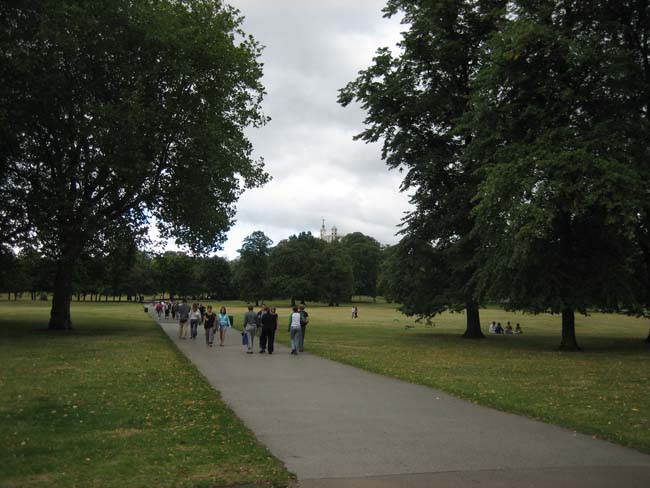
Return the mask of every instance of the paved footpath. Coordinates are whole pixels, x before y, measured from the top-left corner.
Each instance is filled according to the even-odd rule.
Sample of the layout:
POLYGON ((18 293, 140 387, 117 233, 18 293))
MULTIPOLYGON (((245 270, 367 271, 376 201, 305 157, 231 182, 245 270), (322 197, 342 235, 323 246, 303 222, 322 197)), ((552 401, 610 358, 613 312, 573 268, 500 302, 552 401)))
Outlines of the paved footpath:
POLYGON ((239 331, 231 330, 225 347, 207 348, 201 326, 197 340, 178 340, 178 323, 162 321, 161 327, 221 394, 223 399, 269 449, 297 475, 301 488, 468 487, 531 488, 600 487, 650 488, 650 456, 565 429, 465 402, 434 389, 387 378, 305 353, 296 357, 289 354, 288 348, 278 345, 274 354, 245 354, 239 331))

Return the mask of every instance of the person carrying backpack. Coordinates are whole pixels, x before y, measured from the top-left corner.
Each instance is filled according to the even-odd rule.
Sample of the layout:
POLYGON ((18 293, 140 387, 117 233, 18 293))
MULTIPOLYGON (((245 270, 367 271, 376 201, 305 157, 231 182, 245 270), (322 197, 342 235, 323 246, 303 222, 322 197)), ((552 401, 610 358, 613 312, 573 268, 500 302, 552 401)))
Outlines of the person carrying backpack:
POLYGON ((304 340, 306 332, 306 328, 309 322, 309 314, 305 309, 305 305, 301 304, 299 308, 300 318, 300 323, 301 333, 299 343, 299 352, 304 352, 304 340))
POLYGON ((293 307, 293 311, 289 318, 289 330, 290 334, 291 354, 297 356, 301 340, 301 316, 302 316, 297 307, 293 307))

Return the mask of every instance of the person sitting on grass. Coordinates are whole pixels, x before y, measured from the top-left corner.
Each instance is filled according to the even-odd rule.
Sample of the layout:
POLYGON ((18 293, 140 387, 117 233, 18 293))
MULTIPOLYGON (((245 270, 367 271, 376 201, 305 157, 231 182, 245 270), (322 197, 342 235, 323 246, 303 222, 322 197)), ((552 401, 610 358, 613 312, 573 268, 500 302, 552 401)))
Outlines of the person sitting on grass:
POLYGON ((498 322, 495 328, 495 333, 498 334, 503 334, 504 332, 504 330, 500 322, 498 322))
POLYGON ((496 322, 494 321, 493 320, 489 327, 489 333, 496 333, 496 322))
POLYGON ((509 321, 508 321, 505 328, 505 334, 513 334, 513 329, 509 321))
POLYGON ((514 334, 522 334, 523 332, 519 323, 517 323, 514 332, 514 334))

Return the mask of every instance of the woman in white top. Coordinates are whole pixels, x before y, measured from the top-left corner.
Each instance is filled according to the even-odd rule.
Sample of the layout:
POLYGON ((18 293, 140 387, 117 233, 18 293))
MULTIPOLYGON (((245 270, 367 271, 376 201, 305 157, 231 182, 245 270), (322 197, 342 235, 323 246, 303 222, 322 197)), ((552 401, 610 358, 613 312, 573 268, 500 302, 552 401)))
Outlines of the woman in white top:
POLYGON ((301 327, 301 315, 299 312, 297 307, 293 307, 293 311, 290 316, 289 327, 291 347, 291 355, 297 355, 299 347, 301 335, 302 334, 301 327))
POLYGON ((198 332, 198 326, 202 319, 198 303, 194 303, 189 313, 190 329, 191 335, 191 339, 196 339, 198 332))

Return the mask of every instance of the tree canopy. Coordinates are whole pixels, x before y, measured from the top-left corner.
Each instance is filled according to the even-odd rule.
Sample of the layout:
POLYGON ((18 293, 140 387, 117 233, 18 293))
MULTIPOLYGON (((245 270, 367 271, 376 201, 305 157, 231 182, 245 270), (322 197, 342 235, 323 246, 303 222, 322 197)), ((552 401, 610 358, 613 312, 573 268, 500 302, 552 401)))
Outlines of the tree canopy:
MULTIPOLYGON (((412 300, 403 287, 398 300, 412 304, 404 309, 405 313, 428 317, 446 308, 467 310, 467 326, 465 337, 482 337, 477 300, 471 277, 475 269, 473 265, 478 243, 471 233, 473 226, 472 201, 478 182, 476 175, 476 161, 463 157, 470 138, 460 131, 459 124, 469 106, 470 86, 480 66, 481 49, 505 13, 505 1, 496 0, 435 2, 404 0, 390 0, 385 10, 386 17, 403 13, 403 23, 408 26, 399 45, 399 55, 393 55, 389 48, 379 49, 372 65, 360 73, 357 79, 341 90, 339 100, 344 106, 357 100, 368 114, 365 120, 367 128, 356 137, 367 142, 383 141, 382 155, 389 167, 406 170, 401 190, 412 191, 411 202, 414 208, 405 218, 403 232, 406 237, 401 246, 410 257, 394 270, 413 276, 425 267, 429 275, 418 281, 418 300, 412 300), (441 295, 436 288, 444 280, 447 292, 441 295)), ((398 278, 396 272, 386 276, 398 278)))
POLYGON ((524 0, 455 0, 449 1, 389 0, 385 12, 388 17, 401 12, 406 28, 396 54, 387 48, 379 49, 371 65, 340 92, 339 102, 346 106, 356 100, 366 112, 366 129, 356 137, 368 142, 383 141, 383 156, 389 167, 406 170, 402 188, 413 192, 414 210, 405 217, 402 241, 391 250, 382 268, 382 286, 409 313, 427 317, 446 309, 466 308, 468 321, 465 337, 480 337, 479 304, 498 299, 512 309, 562 314, 562 348, 578 350, 573 315, 592 308, 641 314, 648 313, 650 254, 649 211, 650 102, 650 4, 643 2, 524 0))
POLYGON ((234 204, 244 189, 262 185, 267 179, 261 161, 255 161, 244 128, 266 123, 260 107, 263 91, 258 43, 240 29, 241 19, 237 11, 219 1, 200 0, 145 2, 118 0, 87 2, 3 2, 0 8, 3 29, 0 34, 0 182, 1 224, 9 230, 4 239, 15 245, 28 241, 58 262, 50 328, 70 328, 69 300, 75 260, 90 249, 108 246, 125 228, 135 235, 155 218, 162 237, 173 237, 196 253, 218 248, 234 218, 234 204))

